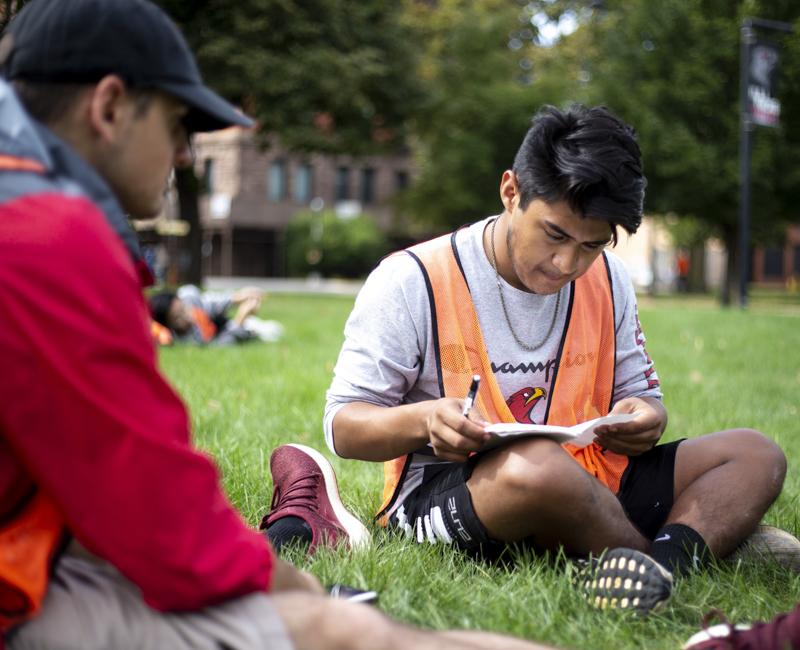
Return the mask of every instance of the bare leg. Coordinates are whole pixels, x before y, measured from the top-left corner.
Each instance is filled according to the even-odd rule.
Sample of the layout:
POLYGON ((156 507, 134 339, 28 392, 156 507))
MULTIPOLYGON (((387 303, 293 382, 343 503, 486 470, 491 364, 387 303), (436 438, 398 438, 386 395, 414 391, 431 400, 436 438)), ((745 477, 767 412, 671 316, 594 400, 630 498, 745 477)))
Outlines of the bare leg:
MULTIPOLYGON (((545 650, 552 647, 526 641, 516 638, 487 632, 475 631, 449 631, 437 633, 440 639, 443 637, 449 641, 453 641, 459 644, 453 647, 468 648, 502 648, 505 650, 545 650)), ((448 645, 441 647, 451 647, 448 645)))
POLYGON ((545 650, 543 646, 513 638, 489 633, 465 631, 453 632, 434 632, 417 629, 397 623, 370 606, 350 603, 303 592, 289 592, 274 595, 273 602, 281 617, 297 650, 373 650, 377 648, 385 650, 458 650, 462 649, 487 650, 545 650))
POLYGON ((678 446, 675 467, 675 502, 668 518, 669 523, 680 523, 695 529, 704 539, 712 552, 719 557, 726 557, 754 530, 769 507, 780 493, 786 473, 786 462, 784 454, 776 444, 757 431, 746 429, 734 429, 714 433, 686 441, 678 446))
POLYGON ((621 546, 644 551, 650 544, 628 520, 617 498, 602 484, 579 465, 554 441, 539 439, 528 439, 495 450, 478 464, 467 484, 476 514, 493 539, 510 542, 533 536, 543 547, 556 549, 561 543, 568 552, 583 554, 621 546))

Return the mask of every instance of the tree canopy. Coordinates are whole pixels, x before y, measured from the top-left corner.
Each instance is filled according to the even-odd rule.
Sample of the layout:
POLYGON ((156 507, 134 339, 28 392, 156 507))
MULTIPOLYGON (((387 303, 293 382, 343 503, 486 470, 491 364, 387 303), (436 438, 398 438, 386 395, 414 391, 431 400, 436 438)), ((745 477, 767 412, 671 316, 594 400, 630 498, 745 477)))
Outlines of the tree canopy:
POLYGON ((465 3, 444 1, 416 9, 429 14, 422 28, 428 32, 422 79, 428 86, 428 99, 417 127, 420 177, 409 196, 416 215, 450 226, 486 214, 495 203, 499 172, 508 167, 525 127, 525 120, 545 103, 564 105, 573 101, 606 105, 637 128, 649 182, 645 207, 649 214, 670 214, 690 219, 696 236, 718 235, 735 255, 739 202, 739 43, 742 18, 750 16, 795 23, 794 35, 764 32, 759 35, 781 43, 779 98, 782 104, 781 125, 776 129, 757 127, 753 137, 752 174, 753 237, 762 243, 781 237, 786 221, 796 221, 800 176, 800 7, 791 0, 662 0, 654 3, 648 0, 535 0, 516 4, 491 2, 465 3), (519 63, 525 65, 526 77, 519 76, 519 63))
MULTIPOLYGON (((402 203, 408 213, 428 231, 448 229, 500 209, 497 192, 500 175, 510 164, 532 116, 543 104, 565 105, 573 101, 606 105, 637 128, 649 181, 646 211, 689 218, 695 225, 688 232, 719 235, 734 252, 739 203, 739 43, 742 18, 752 16, 795 24, 794 34, 759 33, 781 44, 781 71, 778 94, 782 107, 779 129, 755 128, 752 161, 753 236, 762 243, 778 236, 787 221, 796 221, 800 186, 800 7, 795 0, 442 0, 359 1, 333 0, 158 0, 181 26, 196 53, 207 82, 258 119, 263 136, 276 135, 290 148, 359 154, 410 145, 417 161, 417 174, 402 203)), ((0 18, 6 19, 25 0, 0 0, 0 18)))
POLYGON ((536 110, 542 102, 561 99, 562 88, 530 82, 536 78, 525 45, 535 38, 526 9, 505 0, 485 0, 479 3, 460 0, 443 0, 437 3, 415 3, 410 8, 411 21, 419 36, 422 47, 419 76, 425 92, 425 101, 413 120, 418 168, 418 175, 404 202, 415 218, 429 229, 448 229, 499 211, 501 207, 498 191, 501 172, 512 165, 514 156, 536 110))
MULTIPOLYGON (((237 98, 256 113, 265 132, 278 133, 290 146, 359 152, 379 144, 411 143, 418 164, 415 180, 402 205, 426 230, 447 229, 500 210, 496 189, 503 169, 508 168, 533 114, 544 104, 565 105, 573 101, 607 105, 638 129, 648 180, 647 212, 685 216, 699 225, 692 232, 718 235, 735 251, 739 198, 739 31, 745 15, 797 23, 800 11, 792 0, 665 0, 656 3, 645 0, 479 0, 376 2, 249 0, 232 6, 219 0, 161 2, 185 28, 210 81, 230 97, 237 98)), ((794 218, 800 183, 800 30, 782 41, 781 82, 782 119, 779 129, 756 129, 752 159, 754 238, 765 242, 794 218)))
POLYGON ((340 0, 244 0, 234 3, 223 0, 161 0, 157 1, 181 25, 196 55, 206 81, 219 92, 240 104, 259 121, 261 134, 277 134, 285 145, 292 148, 358 153, 403 144, 409 118, 421 97, 416 81, 414 40, 404 19, 403 4, 378 0, 351 2, 340 0))
MULTIPOLYGON (((590 33, 592 59, 584 62, 591 78, 590 101, 606 104, 637 128, 649 182, 646 203, 648 212, 691 217, 707 227, 696 230, 722 237, 735 260, 738 224, 740 175, 739 170, 740 123, 739 90, 740 26, 746 15, 797 23, 800 10, 792 1, 664 0, 656 3, 645 0, 608 0, 581 27, 590 33)), ((788 220, 797 220, 796 207, 800 182, 800 66, 800 30, 790 37, 772 31, 758 35, 782 43, 780 96, 783 106, 779 129, 755 128, 752 160, 752 218, 754 239, 764 242, 779 236, 788 220)))

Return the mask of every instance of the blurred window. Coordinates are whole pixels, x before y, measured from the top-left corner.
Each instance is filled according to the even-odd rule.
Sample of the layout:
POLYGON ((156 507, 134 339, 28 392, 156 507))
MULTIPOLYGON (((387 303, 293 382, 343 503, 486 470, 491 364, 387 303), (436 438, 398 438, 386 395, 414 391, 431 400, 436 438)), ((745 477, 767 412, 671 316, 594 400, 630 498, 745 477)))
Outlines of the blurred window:
POLYGON ((293 191, 295 201, 299 203, 306 203, 310 201, 312 195, 313 169, 311 165, 307 163, 301 163, 297 168, 294 176, 293 191))
POLYGON ((203 162, 203 174, 201 184, 202 190, 207 193, 210 194, 214 193, 215 187, 215 161, 211 158, 206 158, 203 162))
POLYGON ((395 173, 395 185, 397 191, 401 191, 407 188, 409 183, 409 176, 407 171, 403 170, 397 170, 395 173))
POLYGON ((362 170, 361 195, 361 202, 364 204, 372 204, 375 200, 375 182, 376 172, 374 168, 368 167, 362 170))
POLYGON ((770 247, 765 249, 764 254, 764 266, 763 268, 765 277, 783 277, 783 248, 770 247))
POLYGON ((287 181, 286 166, 286 161, 282 159, 278 159, 273 161, 270 165, 268 173, 268 197, 270 201, 283 201, 286 197, 286 185, 287 181))
POLYGON ((350 190, 349 186, 350 182, 350 168, 345 166, 339 166, 336 175, 335 197, 337 201, 345 201, 350 199, 350 190))

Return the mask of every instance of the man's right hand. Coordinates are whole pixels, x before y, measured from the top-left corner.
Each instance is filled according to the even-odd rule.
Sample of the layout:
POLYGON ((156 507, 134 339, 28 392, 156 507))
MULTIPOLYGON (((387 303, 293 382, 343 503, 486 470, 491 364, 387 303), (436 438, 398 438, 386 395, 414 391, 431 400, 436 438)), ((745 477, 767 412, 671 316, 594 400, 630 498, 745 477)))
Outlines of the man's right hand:
POLYGON ((491 435, 485 432, 485 428, 489 423, 482 421, 475 408, 471 411, 469 418, 462 415, 464 400, 453 398, 442 398, 433 402, 432 407, 426 419, 426 424, 431 445, 437 457, 443 460, 458 462, 465 462, 471 453, 479 450, 491 435))
POLYGON ((464 399, 440 398, 391 407, 380 406, 363 402, 352 402, 343 406, 336 415, 333 423, 336 451, 341 457, 375 461, 387 461, 415 451, 430 443, 437 457, 447 461, 464 462, 471 452, 478 451, 490 436, 483 430, 488 423, 482 421, 477 409, 472 409, 469 418, 462 415, 464 399))

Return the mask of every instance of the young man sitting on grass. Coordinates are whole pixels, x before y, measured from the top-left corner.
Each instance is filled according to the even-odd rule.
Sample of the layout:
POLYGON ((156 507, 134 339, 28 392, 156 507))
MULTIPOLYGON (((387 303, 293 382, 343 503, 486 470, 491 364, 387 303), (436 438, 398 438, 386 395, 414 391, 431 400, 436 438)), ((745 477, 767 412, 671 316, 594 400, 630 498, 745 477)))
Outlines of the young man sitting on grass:
POLYGON ((633 287, 621 261, 605 248, 616 241, 619 228, 634 234, 642 219, 645 184, 640 152, 632 129, 603 107, 574 106, 565 111, 547 106, 537 115, 499 189, 504 212, 386 258, 367 279, 345 327, 345 339, 328 394, 323 426, 330 449, 342 457, 385 463, 385 486, 378 521, 421 543, 446 543, 467 551, 493 555, 516 543, 580 556, 605 554, 600 563, 591 563, 579 586, 594 606, 648 611, 669 599, 675 578, 704 566, 711 557, 726 557, 750 535, 780 492, 786 469, 785 456, 775 443, 758 431, 742 428, 657 445, 668 424, 658 376, 645 347, 633 287), (598 428, 596 441, 584 447, 531 436, 485 452, 486 423, 507 422, 572 425, 609 413, 634 415, 633 421, 598 428), (464 399, 474 374, 482 378, 474 409, 464 415, 464 399))

